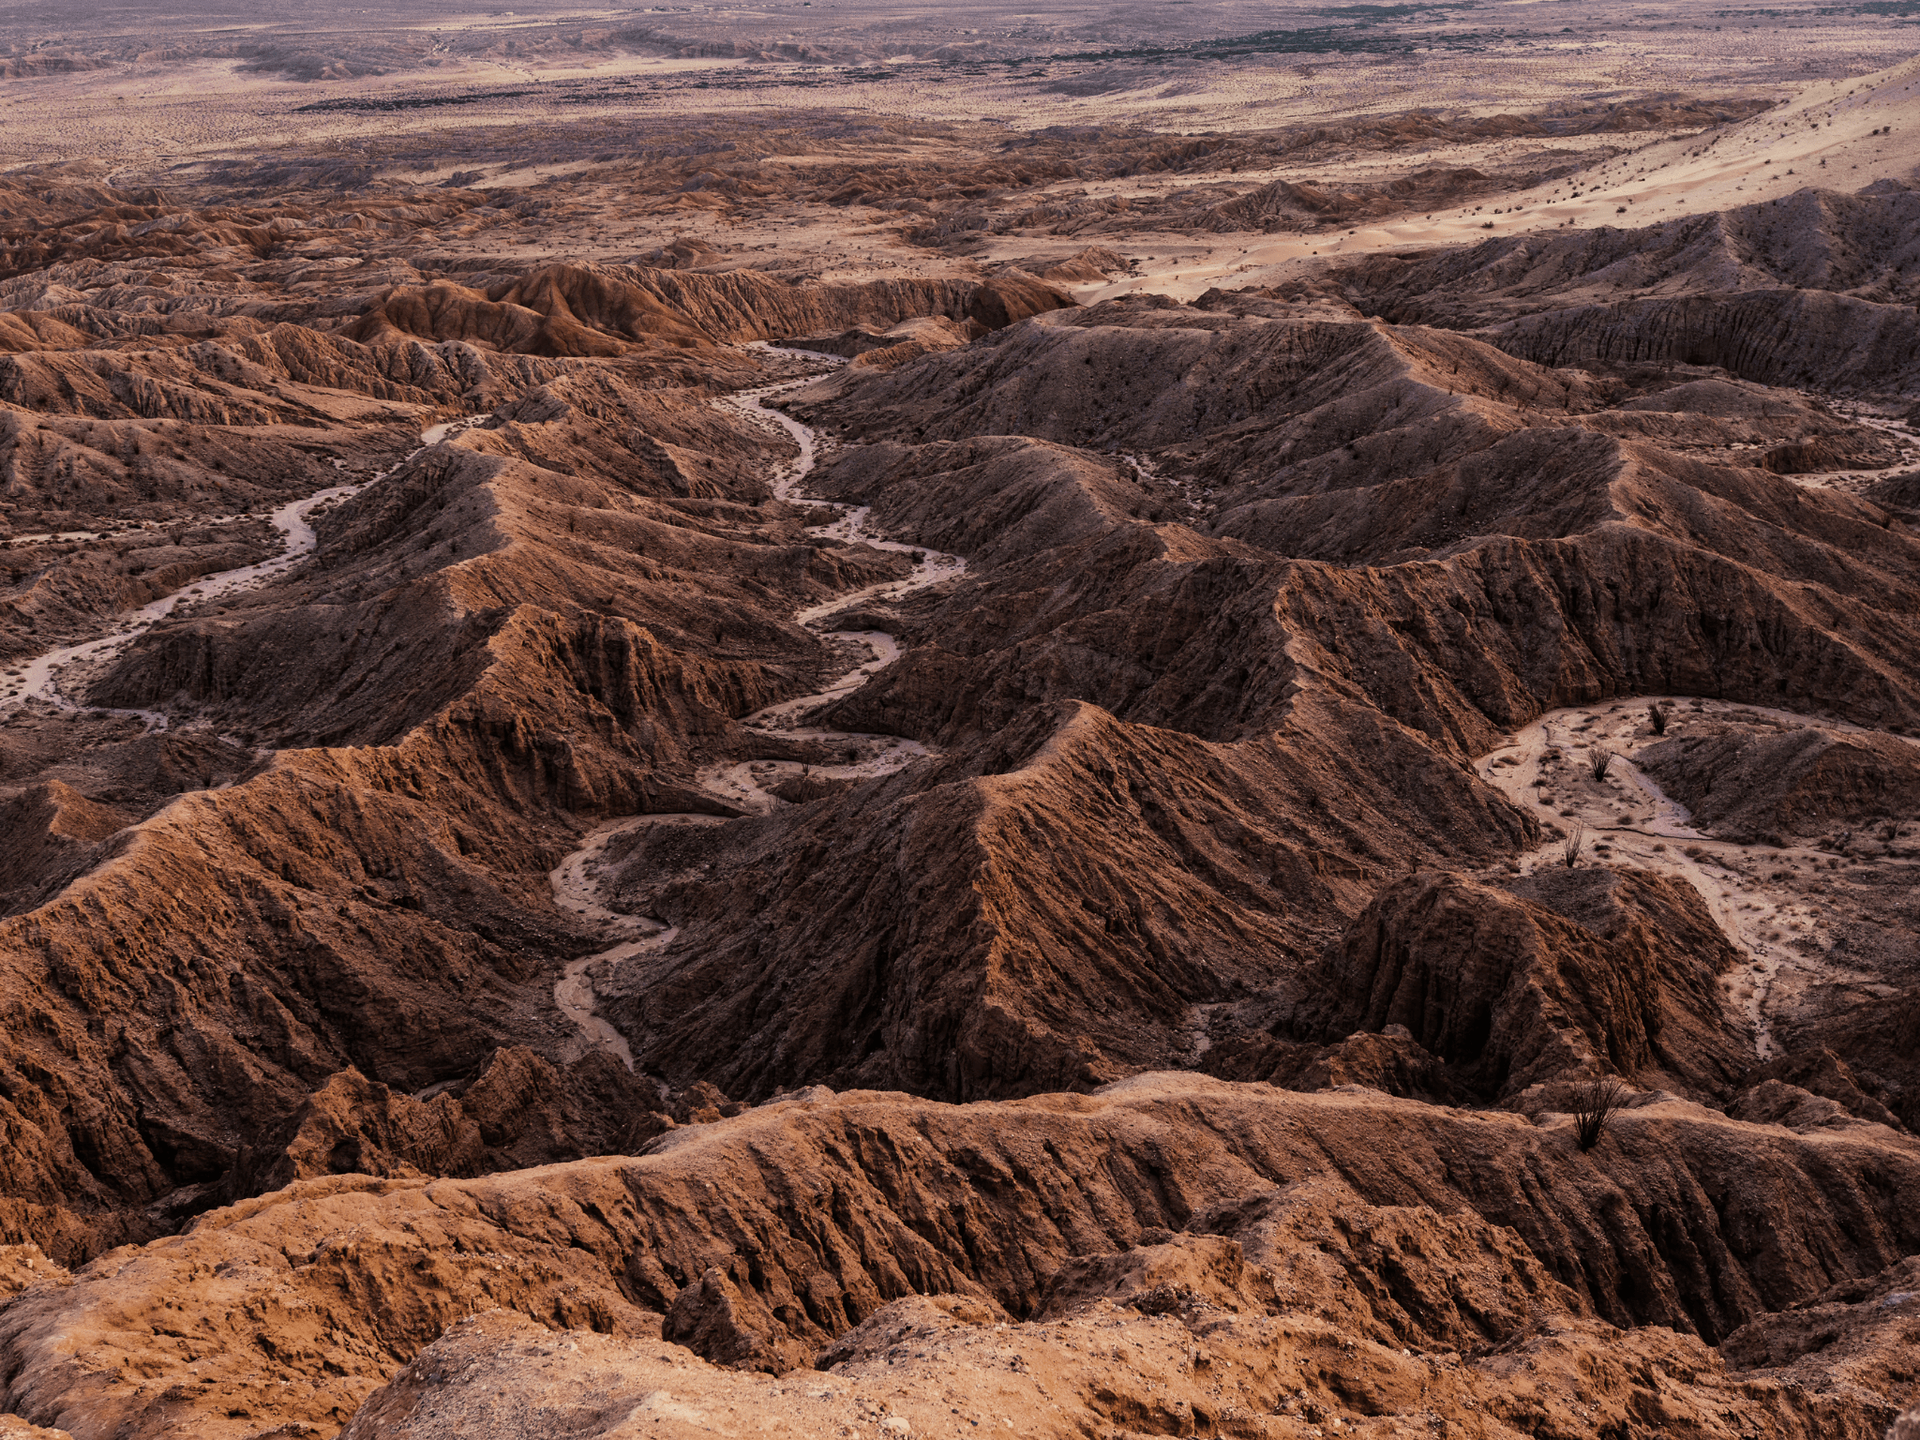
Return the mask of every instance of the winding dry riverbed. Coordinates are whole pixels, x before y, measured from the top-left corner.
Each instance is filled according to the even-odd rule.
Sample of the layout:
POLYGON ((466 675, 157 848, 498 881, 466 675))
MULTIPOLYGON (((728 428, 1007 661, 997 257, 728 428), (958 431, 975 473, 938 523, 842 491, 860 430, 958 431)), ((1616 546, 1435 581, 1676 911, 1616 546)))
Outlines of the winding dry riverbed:
MULTIPOLYGON (((815 467, 818 451, 815 431, 765 402, 811 382, 809 377, 741 392, 718 403, 758 426, 776 426, 792 437, 799 451, 771 477, 775 499, 833 506, 837 518, 807 531, 813 536, 913 556, 910 575, 845 593, 795 612, 794 619, 852 662, 815 691, 765 707, 741 721, 747 728, 825 742, 844 757, 842 763, 814 764, 776 760, 732 762, 703 768, 695 777, 701 787, 736 810, 763 815, 785 803, 773 791, 784 782, 805 775, 826 779, 866 779, 888 774, 930 753, 924 745, 902 737, 833 730, 807 724, 806 717, 853 691, 899 657, 898 641, 883 631, 825 629, 831 617, 870 600, 894 599, 959 576, 966 568, 964 558, 885 538, 873 530, 869 507, 843 505, 802 495, 801 483, 815 467)), ((599 825, 549 875, 558 907, 601 928, 612 945, 569 962, 554 988, 556 1005, 579 1029, 586 1045, 604 1050, 633 1067, 626 1039, 598 1013, 592 972, 665 947, 678 932, 656 918, 619 914, 604 905, 600 868, 607 847, 614 838, 644 826, 725 824, 720 816, 680 813, 628 815, 599 825)), ((837 357, 816 355, 811 358, 840 364, 837 357)))
POLYGON ((166 730, 169 718, 161 711, 90 706, 70 698, 60 686, 63 675, 77 674, 90 679, 156 623, 168 617, 184 602, 202 603, 258 586, 288 571, 314 549, 318 539, 310 521, 316 512, 392 475, 421 453, 486 417, 466 417, 424 428, 419 446, 396 464, 364 481, 330 487, 284 505, 270 514, 270 522, 284 537, 283 549, 272 557, 246 566, 203 576, 148 604, 114 618, 108 632, 80 643, 48 652, 18 667, 0 686, 0 713, 6 713, 36 699, 63 711, 140 719, 150 731, 166 730))
MULTIPOLYGON (((1860 727, 1749 705, 1687 697, 1642 696, 1555 710, 1517 731, 1507 744, 1475 762, 1480 776, 1547 824, 1548 842, 1518 860, 1523 872, 1563 863, 1564 831, 1579 826, 1586 837, 1578 863, 1632 866, 1683 879, 1700 893, 1715 921, 1747 960, 1722 980, 1727 1006, 1751 1031, 1760 1059, 1781 1053, 1775 1027, 1812 988, 1837 984, 1873 992, 1877 978, 1851 971, 1826 956, 1830 915, 1799 888, 1776 878, 1786 871, 1813 873, 1833 857, 1812 845, 1761 846, 1714 838, 1694 826, 1691 815, 1633 762, 1633 751, 1653 739, 1645 713, 1657 698, 1674 718, 1676 733, 1690 724, 1739 715, 1845 731, 1860 727), (1614 756, 1604 779, 1583 774, 1581 759, 1596 747, 1614 756)), ((891 772, 930 752, 911 739, 828 730, 805 723, 808 716, 859 687, 898 657, 898 643, 883 631, 825 630, 830 618, 872 598, 894 598, 961 574, 965 561, 875 534, 867 507, 836 506, 838 517, 809 534, 914 555, 914 573, 804 608, 793 617, 846 655, 850 664, 822 687, 745 717, 747 727, 829 742, 846 763, 825 765, 765 759, 708 766, 696 776, 700 786, 741 813, 766 814, 786 803, 774 791, 798 776, 865 779, 891 772)), ((646 814, 615 818, 595 828, 549 875, 558 906, 601 929, 608 946, 570 962, 555 985, 555 1002, 579 1029, 584 1043, 633 1063, 627 1042, 597 1011, 594 971, 666 947, 678 933, 657 918, 616 913, 605 905, 602 865, 609 842, 644 825, 724 825, 723 817, 695 814, 646 814)), ((779 500, 809 499, 800 488, 816 461, 816 436, 810 428, 765 402, 809 382, 802 379, 746 391, 719 402, 756 424, 778 426, 794 439, 799 453, 774 476, 773 491, 779 500)))

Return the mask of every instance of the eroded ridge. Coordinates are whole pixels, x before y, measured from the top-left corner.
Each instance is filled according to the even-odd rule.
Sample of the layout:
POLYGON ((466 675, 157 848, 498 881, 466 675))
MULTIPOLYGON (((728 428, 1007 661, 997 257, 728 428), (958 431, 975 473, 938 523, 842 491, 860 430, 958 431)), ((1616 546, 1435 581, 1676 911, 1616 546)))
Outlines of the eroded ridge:
MULTIPOLYGON (((798 447, 793 460, 777 464, 771 479, 775 501, 827 507, 839 512, 833 520, 807 528, 807 535, 912 557, 912 569, 906 577, 876 583, 797 610, 793 617, 849 665, 815 690, 762 708, 740 721, 745 728, 817 743, 842 758, 824 763, 774 759, 731 761, 702 767, 695 778, 701 788, 738 814, 766 814, 786 803, 775 791, 793 780, 866 780, 889 774, 933 753, 924 744, 904 737, 834 729, 805 723, 807 717, 857 690, 902 654, 896 638, 881 629, 831 629, 833 617, 874 601, 893 601, 958 578, 966 569, 963 557, 885 538, 873 528, 870 506, 851 506, 805 496, 802 484, 818 462, 822 443, 815 429, 767 402, 812 383, 811 377, 753 388, 716 402, 751 423, 784 431, 798 447)), ((725 823, 721 816, 682 812, 623 816, 596 826, 550 875, 557 906, 614 936, 615 944, 568 962, 554 988, 555 1003, 580 1030, 583 1041, 633 1066, 632 1050, 620 1032, 597 1013, 592 973, 668 947, 679 931, 656 917, 623 914, 606 907, 600 872, 610 843, 640 828, 661 825, 695 826, 725 823)), ((799 350, 804 357, 837 364, 835 356, 799 350)))
MULTIPOLYGON (((168 729, 168 714, 154 709, 95 706, 75 698, 69 691, 79 691, 112 664, 135 640, 183 607, 207 604, 266 584, 288 573, 315 550, 318 537, 311 520, 318 514, 397 473, 424 452, 485 420, 484 415, 466 417, 423 428, 419 446, 398 462, 365 480, 328 487, 278 507, 267 517, 282 539, 281 551, 263 560, 200 577, 145 605, 114 618, 105 634, 47 652, 20 665, 0 687, 0 715, 37 700, 63 711, 141 720, 151 733, 168 729)), ((48 537, 24 536, 16 539, 95 539, 93 532, 72 532, 48 537)))

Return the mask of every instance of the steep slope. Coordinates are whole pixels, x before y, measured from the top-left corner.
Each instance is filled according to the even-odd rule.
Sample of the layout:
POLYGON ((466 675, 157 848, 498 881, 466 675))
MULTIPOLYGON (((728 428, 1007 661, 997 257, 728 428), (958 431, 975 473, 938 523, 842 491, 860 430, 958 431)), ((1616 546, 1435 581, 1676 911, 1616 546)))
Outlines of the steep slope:
POLYGON ((1863 192, 1822 188, 1810 179, 1782 196, 1649 225, 1642 213, 1598 229, 1497 238, 1454 249, 1375 256, 1335 266, 1332 273, 1390 318, 1459 327, 1496 322, 1530 311, 1639 298, 1669 299, 1750 291, 1817 290, 1877 304, 1911 304, 1920 276, 1913 275, 1915 219, 1920 213, 1920 194, 1901 186, 1863 192))
MULTIPOLYGON (((864 599, 858 624, 898 634, 907 653, 823 717, 834 726, 912 736, 948 752, 883 779, 804 792, 764 816, 616 850, 611 896, 676 935, 603 977, 604 1010, 642 1066, 748 1098, 823 1079, 965 1097, 1084 1086, 1257 1043, 1317 957, 1398 871, 1435 860, 1484 872, 1540 842, 1541 831, 1460 763, 1554 703, 1652 689, 1829 699, 1866 722, 1910 724, 1912 543, 1867 502, 1812 494, 1766 471, 1675 457, 1633 417, 1759 407, 1777 444, 1849 432, 1809 407, 1542 368, 1443 331, 1136 302, 1038 317, 969 346, 849 379, 819 405, 854 440, 819 483, 894 533, 970 556, 969 575, 900 600, 864 599)), ((830 660, 793 611, 901 574, 898 556, 803 538, 798 507, 769 502, 762 468, 780 445, 719 417, 704 386, 663 392, 649 361, 621 359, 509 366, 518 393, 482 427, 425 452, 324 519, 315 560, 277 585, 143 636, 91 689, 95 702, 168 711, 280 753, 244 784, 190 796, 67 859, 51 809, 27 878, 91 871, 7 924, 20 941, 18 993, 55 995, 20 1032, 55 1036, 59 1093, 95 1093, 100 1106, 28 1105, 18 1194, 36 1205, 157 1209, 153 1226, 289 1168, 254 1137, 297 1132, 304 1097, 347 1068, 404 1093, 473 1078, 504 1045, 567 1062, 574 1037, 547 995, 556 966, 589 946, 578 924, 552 911, 545 878, 586 817, 735 809, 698 778, 716 760, 827 758, 734 721, 817 680, 830 660), (121 917, 114 981, 75 983, 91 956, 101 915, 121 917), (174 1057, 156 1068, 115 1067, 115 1045, 174 1057), (164 1011, 133 999, 156 973, 173 977, 164 1011), (218 954, 249 954, 242 991, 218 954), (109 1008, 124 1039, 91 1034, 109 1008)), ((1679 1050, 1652 1044, 1653 1021, 1603 1009, 1572 1049, 1530 1032, 1513 1041, 1576 1069, 1598 1056, 1711 1096, 1736 1070, 1697 1005, 1679 1050)), ((417 1169, 484 1164, 470 1144, 382 1136, 382 1102, 353 1090, 339 1127, 417 1169)), ((1434 1032, 1435 1084, 1498 1091, 1476 1053, 1434 1032)), ((1364 1018, 1325 1015, 1277 1039, 1325 1047, 1364 1018)), ((329 352, 376 375, 404 352, 335 340, 329 352)), ((21 1219, 18 1234, 52 1243, 68 1220, 21 1219)))
MULTIPOLYGON (((1920 215, 1920 194, 1903 183, 1839 192, 1804 184, 1771 199, 1655 223, 1514 235, 1456 248, 1382 254, 1333 264, 1321 285, 1364 310, 1398 322, 1485 329, 1489 338, 1512 354, 1546 365, 1610 369, 1681 364, 1716 367, 1749 380, 1842 393, 1897 397, 1920 383, 1913 370, 1916 220, 1920 215)), ((1643 206, 1627 218, 1642 222, 1650 218, 1643 206)))
MULTIPOLYGON (((792 1370, 836 1336, 834 1388, 913 1306, 1062 1325, 1104 1295, 1134 1303, 1111 1318, 1150 1327, 1240 1315, 1246 1351, 1309 1361, 1289 1390, 1334 1414, 1418 1417, 1422 1383, 1499 1396, 1517 1430, 1538 1411, 1513 1376, 1607 1346, 1659 1357, 1773 1434, 1870 1434, 1897 1410, 1898 1374, 1853 1364, 1842 1388, 1818 1376, 1807 1393, 1727 1375, 1704 1346, 1747 1324, 1756 1363, 1768 1363, 1754 1326, 1775 1323, 1783 1356, 1793 1320, 1768 1317, 1845 1281, 1871 1296, 1874 1276, 1920 1244, 1899 1193, 1920 1181, 1920 1152, 1876 1126, 1790 1130, 1746 1124, 1654 1095, 1621 1114, 1599 1148, 1582 1154, 1564 1116, 1473 1115, 1357 1090, 1311 1097, 1190 1077, 1144 1076, 1094 1095, 948 1108, 889 1095, 807 1092, 733 1119, 674 1131, 644 1153, 465 1182, 329 1177, 204 1216, 190 1233, 31 1285, 0 1312, 6 1406, 80 1434, 245 1436, 280 1423, 338 1424, 455 1320, 497 1306, 561 1333, 542 1343, 612 1357, 628 1353, 567 1329, 643 1339, 680 1374, 670 1391, 710 1374, 658 1334, 742 1369, 792 1370), (1471 1356, 1478 1380, 1454 1380, 1471 1356)), ((360 1415, 360 1435, 431 1394, 455 1399, 436 1352, 360 1415)), ((461 1360, 499 1377, 493 1403, 540 1394, 542 1366, 497 1371, 476 1347, 461 1360)), ((1054 1333, 1039 1327, 994 1335, 1039 1370, 1054 1333)), ((1666 1387, 1643 1374, 1613 1381, 1615 1406, 1666 1387)), ((943 1361, 911 1376, 915 1398, 940 1394, 943 1361)), ((504 1424, 495 1416, 450 1410, 440 1423, 504 1424)), ((1852 1327, 1879 1324, 1869 1302, 1852 1327)))
MULTIPOLYGON (((1074 636, 1072 690, 1123 716, 1227 738, 1270 723, 1258 705, 1275 687, 1244 682, 1210 689, 1200 676, 1289 661, 1284 677, 1303 667, 1417 730, 1463 743, 1586 688, 1801 696, 1816 705, 1840 695, 1870 721, 1907 724, 1913 542, 1880 524, 1884 511, 1744 468, 1698 464, 1650 447, 1581 433, 1578 372, 1534 371, 1470 340, 1429 332, 1221 316, 1122 304, 1088 311, 1067 326, 1036 323, 956 354, 860 382, 835 409, 861 438, 908 440, 931 428, 900 409, 907 387, 942 387, 962 402, 939 426, 948 435, 1017 429, 1029 404, 1043 436, 1095 447, 1160 446, 1148 479, 1121 461, 1126 510, 1101 521, 1110 533, 1156 534, 1151 570, 1049 547, 956 595, 921 635, 967 635, 911 654, 842 709, 847 720, 909 726, 907 692, 937 693, 944 719, 991 693, 1046 699, 1029 660, 1043 635, 1074 636), (1214 597, 1196 611, 1162 598, 1136 623, 1122 575, 1159 573, 1210 585, 1214 597), (1124 354, 1135 358, 1134 375, 1168 374, 1144 410, 1108 401, 1124 354), (1090 688, 1089 647, 1112 654, 1118 689, 1090 688), (1383 378, 1357 387, 1340 354, 1371 355, 1383 378), (1249 652, 1244 637, 1270 625, 1276 638, 1249 652), (1859 677, 1837 687, 1828 678, 1836 664, 1859 677), (1167 663, 1186 683, 1155 683, 1167 663)), ((959 517, 981 513, 971 450, 928 444, 911 458, 882 444, 871 466, 851 455, 827 482, 928 543, 965 546, 959 517), (946 484, 901 483, 929 466, 946 484)))
POLYGON ((1448 1064, 1451 1081, 1463 1093, 1510 1097, 1530 1086, 1585 1070, 1659 1076, 1684 1092, 1724 1095, 1748 1069, 1752 1039, 1726 1017, 1715 980, 1739 958, 1691 887, 1642 872, 1541 871, 1499 889, 1428 874, 1383 889, 1273 1029, 1316 1039, 1403 1029, 1414 1042, 1448 1064))
MULTIPOLYGON (((1795 1369, 1790 1380, 1721 1372, 1703 1347, 1651 1331, 1622 1336, 1601 1325, 1578 1324, 1455 1367, 1306 1321, 1243 1314, 1188 1277, 1214 1278, 1201 1258, 1180 1255, 1151 1289, 1120 1285, 1072 1315, 1011 1327, 995 1324, 992 1311, 965 1301, 903 1300, 881 1312, 834 1350, 832 1372, 804 1388, 701 1366, 651 1345, 577 1334, 558 1339, 518 1316, 496 1312, 462 1323, 365 1405, 347 1435, 503 1438, 558 1427, 577 1436, 615 1435, 644 1420, 649 1433, 830 1436, 876 1422, 882 1434, 971 1435, 995 1423, 1039 1436, 1077 1436, 1121 1424, 1144 1433, 1176 1433, 1188 1426, 1228 1435, 1348 1431, 1387 1434, 1465 1427, 1489 1436, 1574 1436, 1654 1422, 1702 1436, 1843 1436, 1877 1440, 1888 1409, 1882 1395, 1830 1377, 1818 1361, 1795 1369), (1606 1349, 1615 1363, 1592 1366, 1589 1347, 1606 1349), (571 1398, 584 1391, 597 1397, 590 1408, 571 1398)), ((1876 1378, 1901 1373, 1895 1330, 1863 1303, 1848 1318, 1875 1359, 1876 1378)))
MULTIPOLYGON (((902 658, 826 713, 847 730, 903 733, 951 749, 948 759, 716 830, 639 840, 619 861, 618 902, 674 926, 673 934, 607 979, 610 1010, 646 1062, 685 1083, 724 1038, 723 1088, 753 1096, 808 1079, 895 1084, 958 1096, 1110 1078, 1113 1066, 1250 1044, 1322 941, 1399 869, 1438 857, 1483 867, 1536 834, 1456 779, 1449 760, 1571 697, 1693 690, 1843 707, 1869 723, 1911 724, 1913 543, 1858 500, 1809 492, 1762 469, 1703 463, 1595 431, 1637 415, 1758 410, 1783 427, 1832 427, 1831 417, 1738 388, 1646 386, 1668 411, 1638 411, 1622 383, 1527 368, 1476 342, 1427 332, 1241 317, 1133 303, 1040 322, 885 375, 848 380, 811 410, 857 438, 820 482, 896 531, 975 560, 957 584, 859 613, 912 641, 902 658), (1309 504, 1317 545, 1359 551, 1339 564, 1276 553, 1309 504), (1198 513, 1199 482, 1161 478, 1203 455, 1220 485, 1198 513), (1422 411, 1464 421, 1439 430, 1441 468, 1419 450, 1422 411), (1144 464, 1078 448, 1171 440, 1144 464), (1151 399, 1132 407, 1113 387, 1124 354, 1151 399), (904 400, 932 391, 959 402, 941 419, 904 400), (1400 424, 1404 438, 1380 445, 1375 416, 1400 424), (720 988, 727 974, 755 977, 742 993, 720 988), (994 435, 1030 424, 1045 442, 994 435), (1100 834, 1089 856, 1071 836, 1100 834)), ((1639 1022, 1606 1007, 1532 1079, 1591 1062, 1666 1070, 1693 1093, 1723 1094, 1743 1069, 1712 978, 1732 960, 1725 951, 1675 994, 1676 1012, 1639 1022)), ((1289 1041, 1323 1044, 1397 1016, 1324 1015, 1289 1041)), ((1532 1013, 1512 1021, 1531 1047, 1553 1030, 1532 1013)), ((1440 984, 1461 985, 1460 959, 1444 944, 1440 984)), ((1448 1064, 1480 1065, 1480 1052, 1446 1044, 1448 1064)))
POLYGON ((675 926, 674 941, 619 968, 603 987, 606 1014, 628 1035, 637 1060, 681 1083, 708 1077, 730 1094, 759 1096, 797 1083, 884 1084, 963 1099, 1093 1085, 1201 1046, 1192 1009, 1246 997, 1291 971, 1329 921, 1349 909, 1408 852, 1487 861, 1526 836, 1525 825, 1375 717, 1352 715, 1338 745, 1296 729, 1232 747, 1118 721, 1089 705, 1018 711, 992 740, 791 811, 702 831, 654 830, 620 860, 614 899, 675 926), (1341 775, 1343 762, 1366 742, 1401 769, 1394 786, 1341 775), (1417 827, 1396 826, 1397 798, 1421 789, 1428 800, 1417 827))
MULTIPOLYGON (((73 729, 37 761, 66 760, 69 788, 9 794, 18 914, 3 923, 9 1024, 8 1232, 72 1257, 123 1235, 161 1231, 216 1200, 287 1173, 266 1139, 293 1128, 310 1092, 349 1067, 406 1092, 483 1075, 502 1045, 565 1059, 572 1028, 554 1011, 549 971, 577 940, 577 926, 553 913, 544 875, 572 840, 572 814, 688 805, 687 748, 734 743, 729 721, 811 677, 819 643, 784 619, 796 603, 892 573, 895 563, 868 550, 795 545, 793 520, 752 510, 770 443, 721 421, 700 393, 640 393, 630 371, 533 391, 470 443, 433 446, 328 516, 315 558, 274 584, 153 627, 91 685, 93 702, 163 710, 198 733, 230 735, 242 759, 219 762, 237 782, 103 815, 93 797, 115 793, 108 748, 129 738, 73 729), (624 433, 660 463, 615 481, 603 471, 610 436, 624 433)), ((560 1154, 592 1146, 597 1121, 569 1100, 560 1154)))
POLYGON ((347 331, 353 338, 377 345, 413 335, 438 341, 471 341, 500 351, 537 355, 619 355, 645 343, 684 346, 835 332, 862 325, 888 327, 910 318, 936 315, 993 329, 1072 302, 1039 280, 879 281, 858 285, 795 287, 762 275, 741 272, 709 275, 627 267, 551 266, 517 277, 486 292, 443 281, 424 288, 402 287, 387 294, 347 331))

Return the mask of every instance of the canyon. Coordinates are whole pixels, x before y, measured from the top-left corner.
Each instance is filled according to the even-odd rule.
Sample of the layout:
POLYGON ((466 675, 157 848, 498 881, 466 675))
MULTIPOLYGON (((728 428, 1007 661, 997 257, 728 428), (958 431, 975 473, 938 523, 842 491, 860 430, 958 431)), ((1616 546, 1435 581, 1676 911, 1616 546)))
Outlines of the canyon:
MULTIPOLYGON (((928 16, 701 12, 634 29, 543 11, 478 19, 420 4, 385 28, 230 36, 210 9, 162 53, 108 14, 8 19, 0 105, 25 107, 0 205, 0 1436, 96 1440, 738 1435, 1837 1437, 1920 1435, 1920 165, 1914 65, 1863 18, 1807 17, 1810 73, 1729 44, 1716 84, 1544 82, 1514 56, 1551 37, 1455 14, 1300 13, 1253 44, 1222 16, 1061 15, 964 50, 928 16), (1432 85, 1470 42, 1499 103, 1329 102, 1328 79, 1426 45, 1432 85), (140 99, 90 120, 94 157, 37 137, 106 83, 140 99), (516 66, 529 86, 650 76, 650 98, 496 94, 516 66), (213 129, 147 137, 176 108, 213 129), (929 109, 875 109, 912 81, 929 109)), ((1681 43, 1610 11, 1561 44, 1627 46, 1671 80, 1681 43)))

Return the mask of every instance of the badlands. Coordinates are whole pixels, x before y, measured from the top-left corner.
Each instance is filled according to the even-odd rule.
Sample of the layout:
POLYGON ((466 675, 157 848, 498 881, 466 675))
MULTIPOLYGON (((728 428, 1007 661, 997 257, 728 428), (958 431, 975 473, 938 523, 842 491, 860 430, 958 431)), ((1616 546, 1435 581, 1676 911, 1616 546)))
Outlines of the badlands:
POLYGON ((836 0, 615 10, 66 3, 0 9, 0 1440, 481 1440, 723 1436, 1920 1440, 1920 46, 1909 0, 1738 11, 1691 4, 1138 5, 966 11, 836 0))

